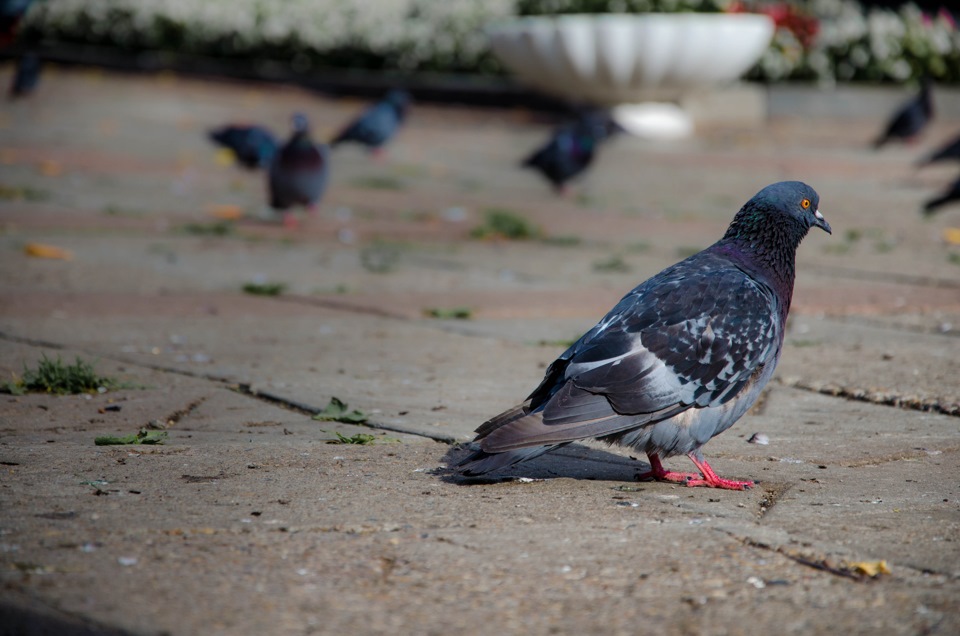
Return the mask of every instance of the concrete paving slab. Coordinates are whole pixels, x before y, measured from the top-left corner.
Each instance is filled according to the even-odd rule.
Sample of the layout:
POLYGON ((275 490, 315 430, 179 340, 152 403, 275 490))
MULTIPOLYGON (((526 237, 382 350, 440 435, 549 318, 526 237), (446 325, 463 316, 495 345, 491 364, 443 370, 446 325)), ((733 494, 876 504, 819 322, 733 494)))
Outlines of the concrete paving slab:
MULTIPOLYGON (((919 202, 954 176, 947 169, 912 170, 911 161, 957 130, 955 115, 939 119, 919 147, 867 151, 885 110, 870 102, 857 120, 827 109, 813 122, 780 106, 764 127, 711 126, 675 145, 620 139, 609 146, 572 198, 561 199, 514 164, 546 135, 549 122, 533 113, 419 104, 386 161, 378 164, 356 149, 338 152, 331 187, 318 216, 292 234, 263 217, 263 177, 218 164, 203 132, 229 120, 261 121, 282 132, 292 111, 306 110, 323 138, 362 105, 294 89, 159 76, 124 76, 52 69, 34 100, 0 105, 0 184, 11 190, 0 203, 0 376, 5 380, 45 354, 96 360, 98 371, 146 386, 89 396, 0 395, 0 624, 24 633, 605 633, 952 633, 960 631, 960 500, 955 477, 960 440, 956 422, 960 269, 942 231, 956 224, 952 210, 922 222, 919 202), (760 482, 748 492, 720 492, 633 481, 645 459, 596 443, 576 444, 518 467, 512 478, 467 481, 448 469, 466 451, 435 440, 465 441, 483 420, 522 399, 538 382, 546 365, 638 282, 719 237, 736 208, 762 185, 784 178, 804 178, 818 189, 835 234, 810 236, 800 250, 797 287, 783 364, 760 405, 704 450, 719 473, 760 482), (531 220, 552 240, 476 241, 470 231, 497 207, 531 220), (310 420, 334 395, 371 414, 371 428, 310 420), (165 445, 98 447, 94 436, 129 433, 152 423, 170 433, 165 445), (244 215, 227 236, 198 236, 187 224, 209 227, 226 205, 244 215), (26 258, 22 247, 33 240, 72 250, 69 262, 26 258), (288 292, 275 298, 245 295, 240 286, 256 280, 286 283, 288 292), (462 307, 472 310, 471 320, 431 320, 424 309, 462 307), (337 434, 373 433, 373 445, 329 444, 337 434), (851 565, 883 560, 891 573, 868 579, 851 565), (767 434, 769 445, 746 443, 755 431, 767 434)), ((669 466, 689 470, 686 458, 672 458, 669 466)))

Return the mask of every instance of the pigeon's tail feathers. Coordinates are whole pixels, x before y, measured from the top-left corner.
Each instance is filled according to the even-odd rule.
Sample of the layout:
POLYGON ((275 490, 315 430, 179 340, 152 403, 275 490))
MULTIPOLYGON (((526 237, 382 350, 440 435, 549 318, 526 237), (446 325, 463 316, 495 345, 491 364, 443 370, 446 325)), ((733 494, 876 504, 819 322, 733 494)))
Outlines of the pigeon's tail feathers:
POLYGON ((477 440, 482 439, 498 428, 509 424, 530 414, 532 409, 530 399, 525 402, 510 409, 509 409, 485 422, 481 426, 475 430, 477 440))
POLYGON ((943 195, 926 201, 923 205, 922 211, 925 216, 932 216, 939 208, 947 203, 951 200, 949 196, 943 195))
POLYGON ((488 453, 482 450, 477 450, 472 454, 459 463, 457 467, 460 473, 466 476, 478 476, 504 468, 537 457, 562 445, 554 445, 552 446, 541 446, 524 448, 502 453, 488 453))
POLYGON ((878 137, 873 141, 871 145, 874 150, 878 150, 889 140, 889 136, 885 133, 878 137))

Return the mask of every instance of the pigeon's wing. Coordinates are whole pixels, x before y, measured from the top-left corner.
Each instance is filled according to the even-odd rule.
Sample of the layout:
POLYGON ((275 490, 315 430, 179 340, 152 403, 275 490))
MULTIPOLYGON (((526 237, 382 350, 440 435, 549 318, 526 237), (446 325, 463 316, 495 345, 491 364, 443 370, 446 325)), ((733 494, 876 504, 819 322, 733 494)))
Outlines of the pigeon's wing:
POLYGON ((331 145, 335 145, 343 141, 354 140, 369 146, 377 146, 383 144, 392 134, 398 123, 396 111, 389 103, 378 103, 368 109, 346 127, 331 141, 331 145))
POLYGON ((633 290, 608 315, 552 364, 544 381, 518 410, 514 419, 498 416, 477 430, 483 451, 494 452, 608 435, 670 417, 692 407, 718 406, 734 398, 766 363, 774 360, 782 340, 781 313, 772 291, 743 272, 702 253, 667 270, 633 290))

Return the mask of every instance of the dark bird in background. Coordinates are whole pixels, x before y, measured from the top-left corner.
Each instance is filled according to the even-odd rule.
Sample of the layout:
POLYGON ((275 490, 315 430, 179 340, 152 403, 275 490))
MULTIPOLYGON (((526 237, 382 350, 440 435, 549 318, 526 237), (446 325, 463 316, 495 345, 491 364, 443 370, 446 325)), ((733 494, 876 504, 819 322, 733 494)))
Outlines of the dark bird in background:
POLYGON ((338 133, 330 142, 331 148, 346 142, 355 142, 367 147, 373 154, 378 155, 389 141, 393 138, 403 123, 408 111, 411 100, 409 93, 401 90, 392 90, 380 101, 370 106, 338 133))
POLYGON ((546 143, 535 151, 522 162, 522 166, 536 169, 547 179, 558 194, 564 194, 569 180, 583 172, 590 166, 601 143, 616 133, 623 132, 623 128, 614 122, 607 113, 587 113, 573 123, 564 125, 556 129, 546 143))
POLYGON ((210 139, 217 144, 232 151, 241 165, 250 169, 256 169, 267 168, 271 163, 279 145, 273 134, 264 127, 255 125, 228 125, 208 132, 210 139))
POLYGON ((24 97, 33 93, 39 81, 42 63, 39 56, 34 51, 30 51, 23 54, 20 59, 10 87, 9 94, 11 98, 24 97))
POLYGON ((818 210, 819 196, 810 186, 799 182, 781 182, 763 188, 738 211, 722 239, 708 248, 668 268, 633 289, 608 314, 549 366, 542 382, 523 403, 487 421, 476 430, 479 449, 459 464, 463 475, 478 475, 516 464, 580 439, 594 438, 647 453, 651 469, 636 478, 666 480, 697 486, 742 490, 754 482, 723 479, 716 475, 701 453, 702 445, 734 424, 749 409, 771 377, 781 354, 794 283, 796 249, 811 227, 832 231, 818 210), (688 454, 700 473, 681 473, 665 470, 660 459, 681 454, 688 454))
POLYGON ((297 223, 289 210, 296 205, 304 206, 313 213, 326 188, 329 174, 329 148, 325 145, 315 143, 310 136, 308 119, 300 113, 293 115, 293 131, 291 137, 277 152, 270 166, 268 177, 270 203, 271 207, 282 212, 284 225, 288 227, 296 227, 297 223))
POLYGON ((960 161, 960 137, 957 137, 956 139, 940 147, 929 155, 918 160, 916 166, 920 167, 944 161, 960 161))
POLYGON ((923 211, 924 215, 929 216, 936 212, 942 206, 955 202, 960 201, 960 177, 958 177, 950 186, 939 195, 927 201, 923 205, 923 211))
POLYGON ((33 0, 0 0, 0 48, 10 45, 16 37, 19 26, 33 0))
POLYGON ((934 112, 932 98, 932 81, 927 77, 923 77, 920 92, 906 102, 894 113, 883 132, 873 143, 873 147, 877 149, 890 141, 902 141, 911 142, 915 140, 933 118, 934 112))

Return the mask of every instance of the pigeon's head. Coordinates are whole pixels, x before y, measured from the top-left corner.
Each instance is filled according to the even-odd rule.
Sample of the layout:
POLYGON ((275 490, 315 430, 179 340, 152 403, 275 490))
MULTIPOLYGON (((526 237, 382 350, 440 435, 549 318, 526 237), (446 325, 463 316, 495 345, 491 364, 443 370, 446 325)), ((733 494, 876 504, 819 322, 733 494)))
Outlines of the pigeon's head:
POLYGON ((306 116, 302 113, 294 113, 291 119, 292 123, 292 128, 294 133, 305 133, 309 131, 309 122, 306 116))
POLYGON ((726 234, 726 238, 745 239, 750 242, 767 237, 782 237, 788 242, 796 246, 813 226, 832 234, 831 227, 819 211, 819 196, 815 190, 806 184, 798 181, 787 181, 772 184, 764 188, 746 203, 736 215, 726 234))

